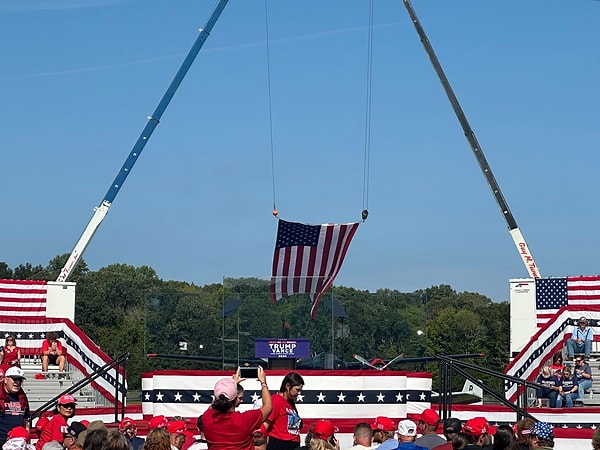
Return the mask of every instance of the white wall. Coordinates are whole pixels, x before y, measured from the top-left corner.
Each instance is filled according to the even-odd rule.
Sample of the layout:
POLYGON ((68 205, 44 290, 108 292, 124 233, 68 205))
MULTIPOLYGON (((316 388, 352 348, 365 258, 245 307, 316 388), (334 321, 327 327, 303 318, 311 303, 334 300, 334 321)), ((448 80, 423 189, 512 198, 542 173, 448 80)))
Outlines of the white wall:
POLYGON ((76 283, 72 282, 56 282, 48 281, 47 287, 46 318, 67 318, 73 322, 75 322, 75 297, 76 283))
POLYGON ((519 279, 510 279, 510 330, 511 334, 510 339, 510 346, 511 356, 516 352, 521 351, 531 338, 537 331, 536 307, 535 296, 535 280, 532 278, 521 278, 519 279))

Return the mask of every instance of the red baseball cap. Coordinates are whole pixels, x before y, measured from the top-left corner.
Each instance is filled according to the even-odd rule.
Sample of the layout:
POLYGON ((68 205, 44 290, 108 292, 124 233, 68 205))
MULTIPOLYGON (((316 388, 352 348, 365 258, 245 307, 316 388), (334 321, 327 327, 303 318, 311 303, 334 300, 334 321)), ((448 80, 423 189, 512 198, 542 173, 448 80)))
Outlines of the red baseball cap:
POLYGON ((373 430, 394 431, 395 431, 395 425, 393 421, 387 417, 383 416, 378 416, 372 425, 373 430))
POLYGON ((476 417, 467 421, 463 426, 462 431, 467 434, 474 436, 478 436, 484 434, 489 434, 493 435, 496 431, 495 427, 490 425, 484 417, 476 417))
POLYGON ((129 427, 136 427, 135 422, 133 419, 126 417, 124 417, 121 421, 119 427, 120 430, 123 430, 129 427))
POLYGON ((77 403, 75 398, 70 394, 65 394, 61 396, 58 401, 58 404, 62 405, 74 403, 75 404, 77 403))
POLYGON ((148 424, 149 429, 161 428, 165 428, 169 425, 169 421, 167 419, 164 415, 159 415, 151 418, 148 424))
POLYGON ((432 409, 425 409, 417 419, 418 421, 422 421, 428 425, 435 426, 437 426, 440 420, 440 417, 437 412, 432 409))
POLYGON ((319 420, 314 424, 313 429, 313 437, 324 440, 328 440, 332 437, 334 433, 339 431, 337 427, 331 422, 327 420, 319 420))
POLYGON ((7 433, 7 435, 8 439, 21 438, 27 439, 29 438, 29 434, 27 430, 23 427, 22 426, 18 426, 13 428, 7 433))
POLYGON ((194 434, 186 430, 186 423, 183 421, 173 421, 168 424, 167 428, 166 428, 168 433, 173 434, 181 434, 190 437, 194 436, 192 435, 194 434))

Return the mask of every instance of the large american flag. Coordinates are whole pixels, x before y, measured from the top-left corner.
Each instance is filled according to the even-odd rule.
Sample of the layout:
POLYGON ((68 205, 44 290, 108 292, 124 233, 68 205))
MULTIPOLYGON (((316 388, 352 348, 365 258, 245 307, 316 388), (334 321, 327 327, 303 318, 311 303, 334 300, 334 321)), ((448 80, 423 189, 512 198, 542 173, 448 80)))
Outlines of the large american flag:
POLYGON ((536 314, 538 327, 544 324, 557 313, 560 308, 564 306, 583 305, 596 305, 600 304, 600 276, 576 276, 578 277, 554 278, 546 278, 536 279, 536 314))
POLYGON ((272 301, 276 301, 293 294, 308 294, 312 302, 311 316, 315 318, 320 298, 333 282, 340 270, 351 241, 360 223, 311 225, 286 221, 279 218, 277 237, 274 255, 270 289, 272 301))
POLYGON ((46 312, 47 286, 47 281, 19 280, 10 280, 0 279, 0 316, 33 317, 46 317, 46 312))

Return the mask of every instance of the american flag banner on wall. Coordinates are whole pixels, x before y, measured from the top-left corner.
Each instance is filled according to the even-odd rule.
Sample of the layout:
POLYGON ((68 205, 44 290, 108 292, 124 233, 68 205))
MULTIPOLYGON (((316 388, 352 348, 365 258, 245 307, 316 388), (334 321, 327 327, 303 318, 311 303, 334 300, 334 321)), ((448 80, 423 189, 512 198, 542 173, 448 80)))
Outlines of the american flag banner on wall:
POLYGON ((273 263, 270 289, 272 301, 276 301, 293 294, 308 294, 312 302, 311 316, 315 318, 320 299, 334 281, 341 268, 343 261, 359 223, 311 225, 285 221, 279 218, 276 243, 273 263))
POLYGON ((576 276, 578 277, 554 278, 546 278, 536 279, 536 314, 538 328, 544 324, 557 313, 560 308, 564 306, 577 306, 596 305, 600 304, 600 276, 576 276))
POLYGON ((42 318, 46 316, 47 281, 19 280, 6 280, 2 279, 0 282, 0 315, 22 317, 40 317, 42 318))

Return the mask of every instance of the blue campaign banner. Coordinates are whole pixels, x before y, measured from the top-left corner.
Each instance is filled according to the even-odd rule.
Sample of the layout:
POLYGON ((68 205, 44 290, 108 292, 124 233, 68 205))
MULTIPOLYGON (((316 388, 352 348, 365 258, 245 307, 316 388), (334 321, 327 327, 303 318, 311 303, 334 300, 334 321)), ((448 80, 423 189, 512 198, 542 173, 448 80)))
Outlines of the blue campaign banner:
POLYGON ((255 339, 255 358, 303 358, 310 357, 310 339, 288 339, 276 338, 274 339, 255 339))

